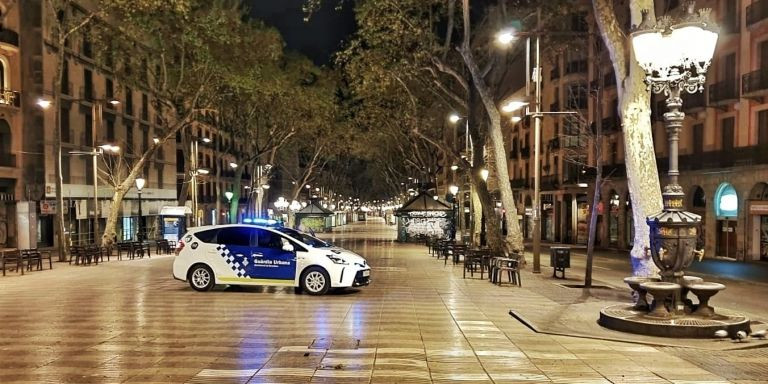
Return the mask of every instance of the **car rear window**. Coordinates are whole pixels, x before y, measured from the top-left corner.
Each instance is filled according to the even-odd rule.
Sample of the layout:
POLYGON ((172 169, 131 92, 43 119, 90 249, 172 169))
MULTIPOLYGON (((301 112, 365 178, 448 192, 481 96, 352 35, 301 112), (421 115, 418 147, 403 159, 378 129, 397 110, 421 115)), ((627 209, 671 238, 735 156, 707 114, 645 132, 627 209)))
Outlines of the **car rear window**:
POLYGON ((196 237, 201 241, 207 243, 215 243, 219 229, 213 229, 209 230, 202 231, 195 233, 195 237, 196 237))

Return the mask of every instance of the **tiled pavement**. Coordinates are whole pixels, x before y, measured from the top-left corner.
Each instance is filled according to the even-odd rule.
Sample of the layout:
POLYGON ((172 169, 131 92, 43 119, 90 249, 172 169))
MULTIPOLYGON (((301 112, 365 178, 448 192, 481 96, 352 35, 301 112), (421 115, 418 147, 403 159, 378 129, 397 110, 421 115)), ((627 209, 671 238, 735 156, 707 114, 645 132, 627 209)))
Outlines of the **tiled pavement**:
MULTIPOLYGON (((552 383, 755 383, 768 381, 768 357, 765 349, 734 351, 713 351, 672 348, 535 333, 507 313, 514 302, 537 297, 548 299, 538 304, 548 311, 559 307, 557 288, 548 288, 545 281, 524 272, 525 287, 496 287, 482 280, 461 279, 461 269, 430 259, 423 246, 392 243, 393 229, 370 221, 349 226, 335 238, 366 256, 374 268, 373 282, 369 287, 318 297, 295 295, 291 289, 263 288, 222 289, 200 294, 170 277, 171 257, 105 263, 98 266, 79 267, 57 264, 54 270, 0 278, 0 383, 309 383, 552 383)), ((535 298, 526 308, 537 305, 535 298)))

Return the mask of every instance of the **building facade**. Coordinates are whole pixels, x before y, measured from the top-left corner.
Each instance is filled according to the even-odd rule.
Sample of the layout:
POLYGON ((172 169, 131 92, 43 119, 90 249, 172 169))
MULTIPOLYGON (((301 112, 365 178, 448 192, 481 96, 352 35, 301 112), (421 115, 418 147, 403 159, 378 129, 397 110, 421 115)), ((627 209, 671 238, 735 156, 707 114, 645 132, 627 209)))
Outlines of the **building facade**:
MULTIPOLYGON (((683 96, 683 109, 686 115, 680 141, 680 182, 686 193, 687 209, 702 216, 706 257, 724 257, 743 261, 768 260, 768 98, 768 2, 741 0, 697 1, 697 7, 710 7, 722 31, 703 93, 683 96)), ((595 157, 591 147, 596 123, 602 127, 602 164, 608 180, 603 186, 598 211, 597 244, 602 247, 629 249, 633 239, 632 204, 627 188, 621 123, 618 117, 618 98, 611 62, 599 36, 589 7, 585 7, 582 23, 572 20, 572 31, 584 33, 584 47, 568 50, 543 61, 542 107, 545 112, 578 111, 576 116, 545 116, 542 124, 541 163, 542 240, 546 241, 579 244, 586 243, 595 176, 594 171, 595 157), (598 86, 601 90, 600 101, 595 97, 598 86)), ((525 118, 519 123, 507 122, 506 133, 510 155, 510 180, 516 192, 525 236, 532 238, 533 141, 533 122, 525 118)), ((667 139, 662 117, 666 109, 663 95, 654 95, 652 103, 653 134, 658 168, 664 186, 668 164, 667 139)), ((679 1, 657 1, 657 15, 679 9, 679 1)), ((628 15, 619 15, 620 21, 628 26, 628 15)))

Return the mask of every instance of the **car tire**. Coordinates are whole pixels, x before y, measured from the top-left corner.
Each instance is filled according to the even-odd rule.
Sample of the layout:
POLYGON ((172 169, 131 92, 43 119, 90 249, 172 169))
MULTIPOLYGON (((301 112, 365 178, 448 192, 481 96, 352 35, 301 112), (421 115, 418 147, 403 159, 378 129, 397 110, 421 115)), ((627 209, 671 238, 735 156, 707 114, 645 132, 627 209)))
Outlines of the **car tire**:
POLYGON ((215 285, 215 279, 211 268, 206 265, 202 264, 197 264, 190 269, 188 276, 188 280, 190 285, 194 290, 202 292, 212 290, 215 285))
POLYGON ((327 272, 323 268, 317 267, 308 267, 302 274, 300 283, 302 290, 310 295, 324 295, 330 288, 330 278, 327 272))

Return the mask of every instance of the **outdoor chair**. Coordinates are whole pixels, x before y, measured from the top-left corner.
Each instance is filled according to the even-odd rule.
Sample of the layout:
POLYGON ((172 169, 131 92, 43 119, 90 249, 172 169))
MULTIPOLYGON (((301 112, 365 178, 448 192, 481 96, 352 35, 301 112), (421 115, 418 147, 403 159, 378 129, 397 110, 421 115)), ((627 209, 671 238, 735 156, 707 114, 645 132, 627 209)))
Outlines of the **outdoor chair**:
POLYGON ((10 265, 15 267, 15 271, 20 272, 23 276, 24 272, 24 259, 23 259, 20 251, 16 250, 14 251, 9 251, 3 252, 1 257, 0 264, 3 270, 3 276, 6 276, 6 271, 10 265))
POLYGON ((122 260, 122 252, 126 252, 128 258, 131 259, 133 258, 134 249, 133 248, 133 244, 130 242, 119 242, 121 243, 117 243, 117 256, 118 260, 122 260))
POLYGON ((473 250, 468 250, 465 256, 464 265, 463 278, 465 278, 468 270, 470 274, 470 277, 474 277, 475 272, 480 272, 480 278, 483 279, 484 271, 488 266, 488 260, 490 256, 489 250, 485 249, 475 249, 473 250))
MULTIPOLYGON (((451 257, 452 255, 452 261, 454 266, 458 263, 463 255, 466 260, 466 254, 468 249, 467 245, 463 244, 454 244, 453 247, 451 257)), ((445 264, 447 265, 447 257, 444 263, 445 264)))
MULTIPOLYGON (((21 249, 22 258, 26 259, 27 265, 27 270, 31 272, 33 264, 37 270, 43 270, 42 255, 37 249, 21 249)), ((48 257, 48 258, 50 262, 50 257, 48 257)), ((51 267, 52 269, 52 262, 51 267)))
POLYGON ((495 275, 496 273, 495 282, 497 285, 501 285, 503 282, 503 278, 504 274, 507 274, 508 282, 515 285, 522 286, 520 277, 519 266, 519 260, 516 258, 501 257, 496 259, 496 264, 495 275))

